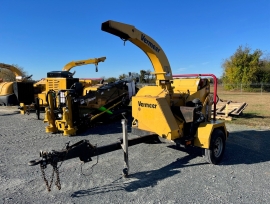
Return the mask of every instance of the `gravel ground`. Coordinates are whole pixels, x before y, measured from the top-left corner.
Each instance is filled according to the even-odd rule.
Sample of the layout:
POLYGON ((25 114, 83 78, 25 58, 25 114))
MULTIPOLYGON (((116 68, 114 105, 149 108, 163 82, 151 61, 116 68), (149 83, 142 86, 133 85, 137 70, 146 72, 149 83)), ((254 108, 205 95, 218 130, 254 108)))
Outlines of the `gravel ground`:
MULTIPOLYGON (((270 203, 270 197, 269 185, 270 175, 269 165, 270 161, 270 129, 264 128, 252 129, 246 126, 232 125, 227 125, 230 135, 227 143, 225 155, 220 165, 213 165, 206 163, 199 150, 195 150, 188 153, 177 149, 172 145, 167 143, 153 144, 140 144, 129 148, 130 177, 123 179, 121 175, 124 163, 122 150, 120 150, 103 155, 98 158, 98 164, 91 168, 97 161, 95 156, 92 162, 82 165, 78 158, 64 162, 60 169, 60 176, 62 187, 60 191, 53 185, 51 193, 47 191, 38 166, 31 167, 27 165, 28 161, 39 157, 39 150, 59 150, 69 141, 73 144, 81 140, 86 139, 99 146, 115 142, 122 137, 122 126, 120 121, 95 127, 83 134, 72 137, 66 137, 59 134, 45 134, 45 124, 35 119, 35 114, 21 115, 11 109, 1 109, 0 111, 0 137, 1 141, 0 156, 0 202, 5 203, 270 203)), ((52 170, 50 166, 46 170, 46 176, 51 177, 52 170)), ((127 130, 130 132, 130 125, 127 130)))

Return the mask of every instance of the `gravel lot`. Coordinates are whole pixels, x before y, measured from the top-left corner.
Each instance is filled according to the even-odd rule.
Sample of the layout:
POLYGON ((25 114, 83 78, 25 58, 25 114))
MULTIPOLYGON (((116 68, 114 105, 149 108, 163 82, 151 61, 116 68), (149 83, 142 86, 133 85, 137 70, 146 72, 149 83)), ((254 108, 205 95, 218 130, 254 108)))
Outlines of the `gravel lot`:
MULTIPOLYGON (((153 144, 141 144, 129 148, 130 178, 122 178, 123 160, 123 153, 121 149, 98 157, 98 164, 91 168, 97 161, 95 156, 92 162, 82 165, 78 158, 64 162, 60 169, 60 176, 62 187, 60 191, 53 185, 51 193, 47 191, 38 166, 31 167, 27 165, 28 161, 39 157, 39 150, 58 150, 63 148, 66 142, 70 141, 72 144, 83 139, 89 139, 91 143, 99 146, 115 142, 122 137, 122 126, 120 121, 95 127, 83 134, 72 137, 66 137, 59 134, 45 134, 45 124, 35 119, 35 114, 21 115, 12 109, 6 109, 2 107, 0 111, 0 137, 1 141, 0 156, 0 202, 5 203, 270 203, 270 181, 270 129, 264 128, 252 129, 246 126, 227 125, 230 135, 226 145, 226 151, 222 163, 218 165, 211 165, 205 162, 200 151, 196 150, 189 153, 175 149, 173 145, 167 143, 153 144)), ((51 167, 47 167, 46 171, 47 177, 51 176, 51 167)), ((130 132, 130 125, 127 130, 130 132)))

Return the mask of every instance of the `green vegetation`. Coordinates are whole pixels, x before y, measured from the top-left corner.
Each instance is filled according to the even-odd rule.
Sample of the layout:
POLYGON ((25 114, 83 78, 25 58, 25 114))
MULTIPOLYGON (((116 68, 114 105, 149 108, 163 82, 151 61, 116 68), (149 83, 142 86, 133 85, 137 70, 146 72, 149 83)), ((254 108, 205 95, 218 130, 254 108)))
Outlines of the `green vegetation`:
POLYGON ((243 48, 242 46, 239 46, 235 53, 229 58, 224 61, 222 65, 223 71, 222 81, 224 84, 226 90, 231 90, 236 88, 237 84, 243 84, 243 89, 250 90, 250 85, 256 83, 270 83, 270 56, 262 58, 263 54, 262 50, 256 49, 252 53, 251 48, 247 47, 243 48))
MULTIPOLYGON (((123 74, 119 75, 118 79, 123 79, 130 78, 141 83, 155 83, 155 75, 150 73, 152 72, 149 70, 140 70, 140 75, 139 73, 131 72, 127 73, 129 74, 123 74)), ((105 78, 105 81, 108 82, 113 82, 117 80, 117 78, 113 77, 108 77, 110 78, 105 78)))

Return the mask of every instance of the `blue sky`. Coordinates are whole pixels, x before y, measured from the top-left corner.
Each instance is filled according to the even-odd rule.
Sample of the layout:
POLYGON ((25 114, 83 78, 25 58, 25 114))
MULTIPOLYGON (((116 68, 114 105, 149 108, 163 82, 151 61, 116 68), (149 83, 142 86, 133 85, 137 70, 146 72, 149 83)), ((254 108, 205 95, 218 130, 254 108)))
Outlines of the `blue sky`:
POLYGON ((10 64, 16 64, 22 67, 37 80, 46 76, 46 72, 60 70, 64 65, 71 61, 107 56, 106 62, 99 64, 99 72, 95 72, 95 65, 80 66, 71 70, 76 70, 76 77, 82 78, 103 77, 117 77, 121 74, 131 72, 138 72, 142 69, 154 71, 147 56, 136 46, 129 42, 124 46, 120 38, 105 32, 101 31, 101 23, 108 20, 112 20, 133 25, 138 29, 150 36, 159 44, 166 54, 171 66, 173 74, 202 73, 212 73, 218 77, 222 75, 221 65, 223 60, 231 56, 240 45, 247 45, 253 49, 260 49, 265 52, 270 52, 270 0, 264 0, 169 0, 165 1, 151 0, 138 1, 116 0, 81 0, 77 1, 67 0, 0 0, 0 62, 10 64))

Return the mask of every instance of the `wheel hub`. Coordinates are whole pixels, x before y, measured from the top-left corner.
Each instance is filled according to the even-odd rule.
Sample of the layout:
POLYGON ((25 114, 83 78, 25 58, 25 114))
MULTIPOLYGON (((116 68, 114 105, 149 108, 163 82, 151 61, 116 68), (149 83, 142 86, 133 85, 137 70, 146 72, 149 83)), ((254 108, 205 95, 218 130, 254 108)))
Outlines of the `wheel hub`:
POLYGON ((219 137, 218 137, 215 142, 214 145, 214 147, 213 152, 215 157, 219 157, 222 152, 223 148, 223 142, 221 138, 219 137))

